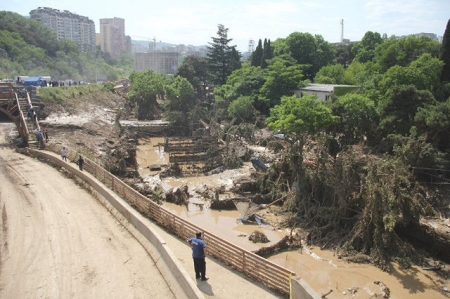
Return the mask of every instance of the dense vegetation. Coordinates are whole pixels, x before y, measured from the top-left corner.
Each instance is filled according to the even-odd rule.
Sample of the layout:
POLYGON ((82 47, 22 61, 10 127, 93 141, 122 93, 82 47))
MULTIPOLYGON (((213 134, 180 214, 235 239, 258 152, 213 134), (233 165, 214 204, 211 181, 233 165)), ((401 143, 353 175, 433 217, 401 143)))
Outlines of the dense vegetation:
POLYGON ((222 55, 232 48, 224 27, 219 25, 218 37, 213 39, 207 59, 190 57, 183 62, 176 77, 166 77, 150 72, 132 74, 130 98, 137 109, 139 117, 144 119, 165 116, 173 125, 178 134, 190 134, 206 122, 212 128, 217 128, 218 136, 228 141, 230 137, 253 142, 255 131, 266 126, 284 134, 285 139, 267 144, 284 150, 284 160, 274 164, 259 181, 260 190, 266 202, 285 197, 284 207, 293 214, 289 224, 309 228, 315 241, 325 247, 332 247, 344 255, 359 253, 368 254, 374 263, 384 269, 394 257, 410 262, 414 251, 400 232, 417 226, 424 217, 437 215, 441 212, 434 208, 442 199, 434 187, 449 180, 448 168, 450 160, 450 87, 448 81, 448 57, 442 54, 450 51, 447 28, 443 44, 425 37, 386 38, 375 32, 367 32, 360 42, 348 45, 331 45, 318 35, 296 32, 272 42, 260 40, 252 56, 238 67, 233 62, 233 55, 222 55), (295 97, 292 92, 311 81, 318 83, 351 84, 360 87, 337 94, 328 102, 320 102, 313 96, 295 97), (233 71, 217 67, 235 65, 233 71))
POLYGON ((36 20, 26 18, 12 12, 0 11, 0 79, 9 78, 19 75, 37 76, 41 75, 50 76, 58 80, 72 79, 78 81, 95 82, 97 78, 106 76, 107 80, 113 80, 128 77, 133 68, 133 59, 124 55, 120 60, 113 60, 109 55, 102 52, 98 49, 93 53, 81 53, 74 42, 67 40, 57 40, 55 33, 36 20))

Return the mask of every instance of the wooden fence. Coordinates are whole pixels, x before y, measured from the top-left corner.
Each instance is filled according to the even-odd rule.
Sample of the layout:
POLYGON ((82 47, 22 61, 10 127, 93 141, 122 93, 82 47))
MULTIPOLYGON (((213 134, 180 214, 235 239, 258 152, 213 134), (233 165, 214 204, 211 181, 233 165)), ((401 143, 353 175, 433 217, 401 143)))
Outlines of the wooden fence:
MULTIPOLYGON (((185 240, 193 236, 198 231, 202 231, 204 239, 208 247, 208 254, 250 277, 285 295, 290 295, 290 279, 295 276, 295 273, 249 251, 239 247, 203 229, 172 213, 156 203, 152 201, 135 190, 94 162, 84 157, 84 169, 93 175, 100 181, 120 196, 139 212, 174 234, 185 240)), ((79 155, 77 152, 68 150, 67 152, 69 160, 75 161, 79 155)), ((61 147, 52 145, 46 148, 59 154, 61 147)))

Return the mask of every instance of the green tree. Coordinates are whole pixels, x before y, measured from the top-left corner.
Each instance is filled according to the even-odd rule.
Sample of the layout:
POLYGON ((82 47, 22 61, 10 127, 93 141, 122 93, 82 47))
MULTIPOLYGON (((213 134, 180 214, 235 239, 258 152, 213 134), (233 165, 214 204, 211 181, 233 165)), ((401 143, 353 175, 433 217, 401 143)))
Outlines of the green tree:
POLYGON ((437 102, 426 105, 423 107, 419 107, 415 116, 414 120, 417 127, 418 134, 423 134, 428 136, 428 141, 432 143, 437 148, 442 151, 447 151, 450 147, 450 98, 443 102, 437 102))
POLYGON ((271 63, 268 67, 264 85, 260 88, 262 99, 265 103, 261 110, 263 114, 266 114, 270 108, 279 104, 282 96, 288 95, 303 85, 302 78, 303 78, 303 74, 298 65, 291 65, 289 61, 277 57, 273 59, 271 63))
POLYGON ((131 103, 136 107, 136 115, 139 120, 152 120, 158 118, 161 112, 157 99, 162 99, 164 95, 164 88, 166 80, 163 75, 154 73, 154 72, 150 70, 145 72, 135 72, 130 75, 130 85, 129 96, 131 103))
POLYGON ((290 143, 289 158, 289 162, 295 174, 294 178, 299 181, 303 176, 303 148, 308 136, 313 136, 322 132, 336 122, 338 118, 332 114, 331 109, 321 102, 318 101, 316 96, 304 96, 300 98, 293 96, 282 96, 280 104, 273 107, 270 111, 270 115, 267 119, 267 123, 270 128, 275 131, 279 130, 285 134, 285 139, 290 143))
POLYGON ((418 37, 410 36, 408 37, 399 39, 395 38, 391 38, 383 42, 375 51, 376 60, 380 67, 381 72, 385 72, 390 68, 394 66, 401 66, 405 67, 409 66, 411 62, 419 58, 423 53, 428 53, 433 57, 439 57, 440 49, 440 43, 427 37, 418 37))
POLYGON ((425 80, 423 86, 424 84, 425 89, 429 90, 433 92, 438 89, 441 83, 440 80, 440 75, 441 75, 444 63, 440 59, 432 57, 430 53, 423 53, 417 60, 413 61, 410 65, 411 68, 415 68, 421 71, 424 76, 425 80))
POLYGON ((415 125, 415 117, 418 109, 434 102, 435 101, 433 95, 428 91, 422 90, 418 90, 413 86, 404 86, 394 86, 389 92, 386 99, 380 103, 378 108, 380 115, 380 127, 383 131, 385 136, 389 134, 397 134, 405 136, 405 135, 409 134, 411 127, 415 125))
POLYGON ((444 34, 442 42, 441 59, 443 61, 444 65, 441 75, 441 80, 444 82, 450 82, 450 20, 448 20, 446 28, 444 34))
POLYGON ((273 53, 270 40, 265 39, 264 42, 264 46, 261 61, 260 65, 263 69, 267 68, 268 64, 268 61, 273 58, 273 53))
POLYGON ((263 48, 261 39, 259 39, 258 44, 251 56, 251 65, 254 66, 260 66, 263 54, 263 48))
POLYGON ((336 63, 340 64, 346 68, 351 64, 355 57, 354 53, 353 53, 352 49, 354 45, 353 43, 347 44, 338 43, 334 44, 334 49, 335 57, 334 59, 336 63))
POLYGON ((383 40, 380 34, 376 32, 369 31, 366 32, 361 41, 355 45, 352 49, 353 54, 355 55, 355 59, 360 62, 365 62, 372 61, 375 57, 375 50, 379 45, 383 43, 383 40))
POLYGON ((318 83, 329 84, 346 84, 344 75, 345 71, 344 67, 340 64, 336 64, 334 65, 330 65, 322 67, 318 72, 315 77, 314 82, 318 83))
POLYGON ((383 75, 383 79, 380 83, 381 91, 384 94, 389 92, 392 88, 400 86, 407 86, 414 85, 418 90, 422 90, 426 89, 426 78, 422 71, 419 69, 411 67, 402 67, 397 65, 392 67, 383 75))
POLYGON ((194 93, 194 89, 187 79, 177 75, 171 84, 164 85, 165 113, 166 119, 171 123, 171 127, 175 129, 178 135, 187 135, 194 130, 192 120, 188 117, 190 116, 189 111, 195 107, 194 93))
POLYGON ((322 67, 329 64, 333 61, 334 57, 332 46, 328 42, 324 41, 323 37, 319 35, 314 36, 308 33, 294 32, 287 37, 285 41, 292 57, 296 60, 298 64, 302 65, 303 72, 308 79, 313 79, 317 71, 322 67))
POLYGON ((212 42, 209 43, 207 55, 208 65, 213 84, 220 85, 225 83, 227 78, 235 68, 236 70, 239 66, 237 61, 240 56, 239 52, 233 47, 228 44, 233 40, 228 38, 228 30, 230 29, 224 27, 224 25, 220 24, 218 26, 217 37, 212 37, 212 42))
POLYGON ((235 100, 229 105, 228 110, 229 117, 232 118, 232 124, 246 123, 250 123, 255 122, 258 112, 254 107, 252 98, 248 96, 241 96, 235 100))
POLYGON ((186 78, 189 82, 194 88, 196 92, 198 98, 203 99, 206 97, 206 88, 208 84, 208 68, 207 61, 205 58, 194 56, 187 56, 180 65, 177 70, 176 76, 180 76, 186 78))
POLYGON ((360 94, 348 94, 338 98, 333 106, 333 113, 340 117, 340 121, 337 125, 337 132, 341 134, 345 137, 344 139, 358 142, 362 141, 366 138, 371 137, 375 134, 378 117, 374 101, 360 94))

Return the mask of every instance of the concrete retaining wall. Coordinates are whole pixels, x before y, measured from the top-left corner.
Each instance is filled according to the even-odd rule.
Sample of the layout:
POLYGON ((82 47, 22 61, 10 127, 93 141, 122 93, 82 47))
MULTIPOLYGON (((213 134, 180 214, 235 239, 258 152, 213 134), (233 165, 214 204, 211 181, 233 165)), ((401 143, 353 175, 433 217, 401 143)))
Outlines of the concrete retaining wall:
POLYGON ((320 296, 302 279, 298 277, 294 277, 291 281, 291 295, 290 299, 321 299, 321 296, 320 296))

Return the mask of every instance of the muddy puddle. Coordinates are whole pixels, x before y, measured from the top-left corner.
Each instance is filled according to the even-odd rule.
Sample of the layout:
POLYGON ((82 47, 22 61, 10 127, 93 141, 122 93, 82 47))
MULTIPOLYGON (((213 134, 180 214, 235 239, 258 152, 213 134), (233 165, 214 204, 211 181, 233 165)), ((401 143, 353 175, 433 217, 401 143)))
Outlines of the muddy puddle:
MULTIPOLYGON (((435 272, 423 270, 415 266, 410 269, 402 269, 398 264, 393 264, 390 275, 371 265, 348 263, 335 257, 331 251, 323 251, 315 246, 301 250, 280 253, 269 258, 272 261, 293 271, 302 278, 320 295, 333 291, 325 297, 329 299, 353 298, 360 299, 383 298, 380 285, 374 284, 374 281, 380 281, 390 289, 390 298, 397 299, 413 298, 418 299, 433 299, 450 298, 450 294, 442 292, 442 282, 435 272)), ((284 236, 288 234, 288 230, 275 230, 270 226, 260 226, 240 223, 237 219, 241 217, 238 211, 218 211, 209 209, 207 202, 193 196, 189 205, 183 206, 167 203, 163 203, 164 207, 179 216, 210 232, 220 236, 228 241, 253 252, 263 246, 270 246, 277 242, 284 236), (265 244, 253 243, 247 237, 255 230, 263 232, 271 242, 265 244)), ((209 176, 186 177, 180 178, 165 178, 160 181, 165 189, 188 184, 190 192, 205 185, 216 186, 232 184, 237 177, 248 174, 251 169, 249 164, 245 164, 242 169, 227 171, 209 176)), ((164 138, 151 138, 139 141, 137 159, 140 164, 139 170, 142 175, 150 176, 155 175, 159 172, 151 172, 147 167, 152 164, 168 164, 168 155, 163 151, 163 147, 158 145, 164 142, 164 138)), ((264 210, 260 212, 264 214, 264 210)))

